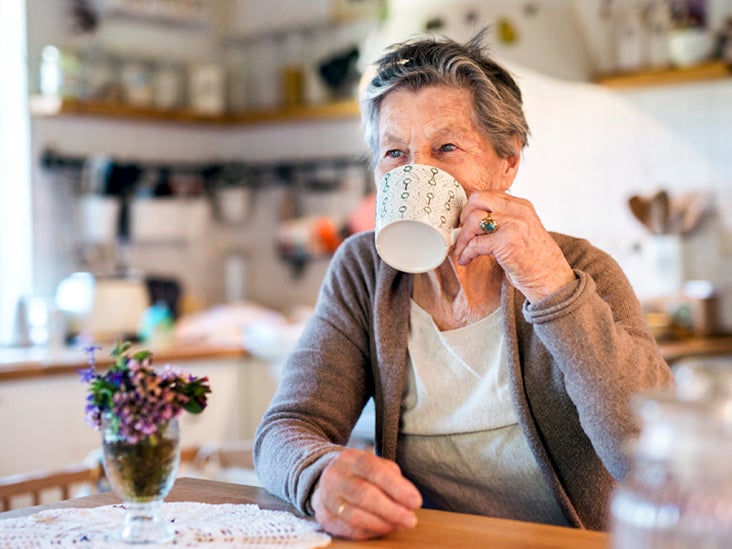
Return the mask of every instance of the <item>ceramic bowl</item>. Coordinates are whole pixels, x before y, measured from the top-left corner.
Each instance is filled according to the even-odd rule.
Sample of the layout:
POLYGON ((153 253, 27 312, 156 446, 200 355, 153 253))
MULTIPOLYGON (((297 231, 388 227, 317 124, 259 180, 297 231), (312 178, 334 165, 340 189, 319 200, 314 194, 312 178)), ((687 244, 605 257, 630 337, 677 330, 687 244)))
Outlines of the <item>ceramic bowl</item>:
POLYGON ((713 46, 713 39, 711 34, 707 31, 703 29, 684 29, 670 32, 668 37, 669 57, 672 63, 678 67, 686 67, 695 65, 709 59, 713 46))

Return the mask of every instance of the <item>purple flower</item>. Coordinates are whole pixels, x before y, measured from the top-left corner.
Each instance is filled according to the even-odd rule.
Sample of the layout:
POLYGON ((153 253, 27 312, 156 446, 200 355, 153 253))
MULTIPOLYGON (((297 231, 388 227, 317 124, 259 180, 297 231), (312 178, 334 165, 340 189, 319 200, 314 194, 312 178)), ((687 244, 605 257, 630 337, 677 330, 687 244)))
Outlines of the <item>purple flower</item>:
POLYGON ((102 348, 98 346, 91 345, 83 348, 84 353, 87 354, 89 367, 84 369, 78 369, 77 371, 81 377, 81 381, 85 383, 89 383, 96 378, 96 366, 95 351, 102 348))
POLYGON ((167 366, 158 373, 152 366, 151 352, 143 351, 128 357, 129 342, 115 345, 112 355, 115 359, 114 365, 103 375, 95 371, 94 351, 100 347, 89 347, 85 349, 90 358, 90 368, 78 371, 84 382, 91 383, 85 411, 87 423, 99 429, 103 415, 110 414, 116 418, 114 424, 118 430, 118 434, 132 443, 155 433, 172 419, 178 416, 185 410, 199 414, 207 405, 207 394, 211 392, 207 378, 197 378, 177 367, 167 366), (196 405, 191 406, 192 399, 196 405))
POLYGON ((88 383, 92 381, 96 376, 96 372, 94 367, 87 367, 89 368, 79 369, 77 371, 81 378, 81 382, 88 383))
POLYGON ((95 356, 95 352, 98 350, 102 350, 100 346, 90 345, 83 348, 84 353, 88 355, 88 362, 93 369, 96 365, 95 356))

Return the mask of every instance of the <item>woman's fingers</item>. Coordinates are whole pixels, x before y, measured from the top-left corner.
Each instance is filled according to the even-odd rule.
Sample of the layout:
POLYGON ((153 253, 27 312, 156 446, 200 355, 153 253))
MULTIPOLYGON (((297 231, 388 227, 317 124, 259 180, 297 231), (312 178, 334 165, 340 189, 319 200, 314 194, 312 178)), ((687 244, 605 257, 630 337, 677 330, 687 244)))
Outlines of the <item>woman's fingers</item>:
POLYGON ((346 449, 324 470, 312 501, 316 519, 326 531, 334 535, 354 539, 366 539, 381 536, 391 532, 413 527, 416 523, 415 509, 421 506, 421 496, 412 483, 403 477, 396 464, 361 450, 346 449))
POLYGON ((467 265, 478 257, 491 255, 499 263, 510 280, 530 301, 536 301, 551 294, 574 279, 574 274, 560 248, 544 227, 530 202, 499 191, 481 191, 471 195, 461 214, 462 227, 453 252, 458 265, 467 265), (495 226, 484 221, 488 212, 495 226), (492 227, 492 231, 485 230, 492 227))

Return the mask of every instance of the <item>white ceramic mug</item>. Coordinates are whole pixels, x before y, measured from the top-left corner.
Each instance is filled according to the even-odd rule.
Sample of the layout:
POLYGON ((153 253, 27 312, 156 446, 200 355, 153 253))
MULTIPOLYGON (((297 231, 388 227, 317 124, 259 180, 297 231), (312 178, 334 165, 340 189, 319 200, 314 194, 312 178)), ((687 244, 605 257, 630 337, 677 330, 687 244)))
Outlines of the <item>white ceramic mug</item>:
POLYGON ((456 179, 446 172, 433 166, 418 164, 410 164, 394 169, 385 174, 377 186, 376 207, 375 240, 378 253, 385 262, 397 270, 409 273, 422 273, 434 269, 444 261, 456 238, 461 210, 467 200, 465 192, 456 179))

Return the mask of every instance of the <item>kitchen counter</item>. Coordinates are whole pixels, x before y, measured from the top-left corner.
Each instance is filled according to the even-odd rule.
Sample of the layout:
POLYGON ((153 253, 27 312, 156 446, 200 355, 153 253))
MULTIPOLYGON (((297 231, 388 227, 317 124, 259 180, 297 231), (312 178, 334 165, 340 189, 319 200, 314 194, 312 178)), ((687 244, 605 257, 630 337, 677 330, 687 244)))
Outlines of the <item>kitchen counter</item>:
POLYGON ((684 339, 664 341, 659 342, 658 346, 664 359, 671 365, 677 362, 685 359, 711 357, 728 355, 732 357, 732 335, 722 335, 710 337, 695 337, 684 339))
MULTIPOLYGON (((38 347, 29 348, 0 348, 0 382, 13 380, 75 374, 77 370, 87 366, 87 357, 81 348, 71 347, 53 351, 38 347)), ((732 355, 732 334, 714 337, 694 338, 659 342, 659 348, 664 359, 671 364, 687 358, 691 358, 726 355, 732 355)), ((151 347, 156 365, 191 360, 211 358, 233 358, 250 356, 246 349, 237 345, 203 343, 197 344, 187 343, 158 348, 151 347)), ((97 352, 97 364, 102 368, 111 365, 112 361, 110 356, 111 346, 105 346, 102 350, 97 352)))
MULTIPOLYGON (((12 380, 55 376, 75 373, 78 369, 87 367, 87 357, 81 348, 71 347, 55 350, 36 347, 28 348, 0 348, 0 382, 12 380)), ((246 357, 248 353, 240 346, 207 344, 194 344, 189 343, 159 348, 149 347, 154 354, 154 363, 159 366, 180 361, 211 358, 246 357)), ((98 366, 102 368, 113 364, 110 356, 111 346, 104 346, 96 355, 98 366)))
MULTIPOLYGON (((54 468, 83 461, 99 447, 99 433, 86 424, 84 411, 89 388, 87 383, 82 383, 77 371, 88 366, 85 353, 79 348, 74 347, 52 352, 41 348, 19 349, 0 349, 0 429, 4 449, 0 456, 0 476, 54 468)), ((204 345, 201 339, 201 343, 162 348, 152 345, 136 346, 132 349, 149 348, 154 352, 154 364, 161 367, 167 364, 174 364, 197 376, 208 378, 213 390, 204 414, 183 414, 180 422, 182 445, 193 447, 218 442, 247 440, 251 439, 276 389, 278 379, 268 364, 233 343, 204 345)), ((99 370, 106 370, 111 363, 112 344, 107 344, 97 353, 99 370)))

